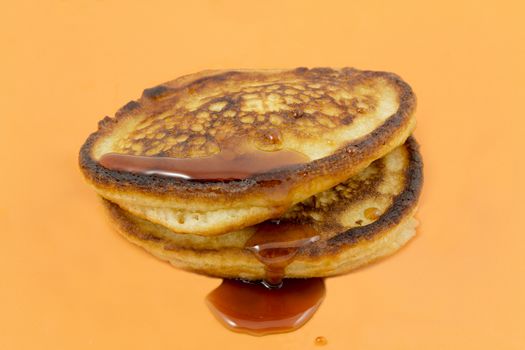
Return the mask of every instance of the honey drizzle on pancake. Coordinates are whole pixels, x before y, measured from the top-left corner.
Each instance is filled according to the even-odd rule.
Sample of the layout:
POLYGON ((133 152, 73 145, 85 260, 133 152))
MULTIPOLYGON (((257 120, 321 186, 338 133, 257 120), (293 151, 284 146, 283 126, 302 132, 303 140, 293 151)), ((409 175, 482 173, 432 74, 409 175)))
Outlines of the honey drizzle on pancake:
POLYGON ((381 215, 381 211, 377 208, 373 207, 369 207, 371 208, 367 208, 364 212, 364 215, 367 219, 372 220, 377 220, 381 215))
POLYGON ((308 162, 309 158, 302 153, 290 150, 279 150, 271 152, 258 150, 252 146, 243 151, 227 148, 222 150, 218 153, 208 157, 190 158, 180 158, 157 156, 144 156, 114 153, 105 154, 100 158, 99 163, 106 168, 113 170, 152 175, 158 175, 193 180, 219 181, 226 180, 242 180, 254 175, 281 168, 308 162))
POLYGON ((283 222, 276 220, 271 221, 267 221, 258 225, 256 231, 245 244, 245 248, 251 251, 256 257, 260 261, 265 265, 265 277, 263 281, 264 285, 270 288, 281 287, 285 269, 293 260, 301 248, 318 240, 320 237, 314 228, 310 225, 306 225, 287 222, 283 222))
POLYGON ((291 331, 297 329, 307 322, 317 310, 325 296, 325 287, 324 280, 320 278, 313 278, 309 279, 294 279, 286 280, 282 287, 278 289, 269 289, 258 283, 249 283, 237 280, 224 279, 221 285, 211 292, 206 299, 209 308, 216 318, 229 329, 254 335, 261 335, 291 331))

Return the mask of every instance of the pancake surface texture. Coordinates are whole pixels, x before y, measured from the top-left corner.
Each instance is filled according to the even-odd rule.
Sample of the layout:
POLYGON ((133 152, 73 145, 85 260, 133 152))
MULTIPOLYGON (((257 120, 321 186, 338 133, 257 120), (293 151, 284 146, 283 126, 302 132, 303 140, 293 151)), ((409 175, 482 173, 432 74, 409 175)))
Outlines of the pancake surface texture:
MULTIPOLYGON (((294 259, 285 269, 283 277, 290 278, 321 277, 331 276, 347 272, 395 252, 414 235, 417 222, 413 217, 422 185, 422 164, 417 144, 413 138, 409 138, 405 144, 396 148, 384 157, 373 162, 370 166, 338 185, 293 206, 279 220, 283 222, 313 227, 321 239, 301 248, 294 259)), ((239 278, 257 280, 265 277, 265 266, 244 246, 256 230, 256 226, 213 237, 176 233, 162 226, 143 219, 104 199, 109 215, 119 232, 132 242, 142 247, 159 258, 168 261, 178 267, 213 276, 239 278)))
MULTIPOLYGON (((206 71, 183 77, 144 91, 140 99, 129 103, 116 113, 115 119, 107 117, 99 123, 99 129, 88 138, 80 151, 80 165, 84 175, 100 195, 124 209, 122 217, 147 220, 158 231, 157 223, 177 233, 208 236, 242 230, 268 219, 289 215, 292 206, 339 184, 404 143, 415 127, 415 98, 410 87, 395 74, 351 69, 299 68, 294 70, 264 70, 206 71), (250 148, 271 153, 287 150, 306 156, 306 162, 251 175, 246 178, 223 181, 199 181, 156 175, 150 175, 106 168, 100 164, 101 156, 111 153, 134 155, 194 159, 214 156, 225 150, 240 152, 250 148)), ((246 274, 256 274, 256 269, 246 274)))

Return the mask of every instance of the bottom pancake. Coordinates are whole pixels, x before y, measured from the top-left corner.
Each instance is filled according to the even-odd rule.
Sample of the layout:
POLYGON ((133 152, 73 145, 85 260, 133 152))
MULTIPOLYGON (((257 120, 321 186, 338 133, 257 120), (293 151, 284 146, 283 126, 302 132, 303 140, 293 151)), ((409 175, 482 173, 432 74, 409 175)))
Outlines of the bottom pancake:
MULTIPOLYGON (((283 278, 326 277, 345 273, 395 252, 415 235, 417 221, 413 218, 422 184, 422 164, 417 144, 413 138, 409 138, 406 143, 372 164, 366 169, 336 187, 316 195, 293 207, 278 220, 280 225, 289 225, 311 229, 317 240, 298 248, 293 258, 283 269, 283 278)), ((145 220, 126 211, 115 204, 104 200, 109 215, 120 233, 129 240, 161 259, 168 261, 177 267, 212 276, 257 280, 267 277, 267 265, 263 264, 247 243, 264 224, 257 225, 238 231, 218 236, 202 236, 176 233, 163 226, 145 220)), ((269 232, 266 240, 271 242, 273 238, 269 232)))

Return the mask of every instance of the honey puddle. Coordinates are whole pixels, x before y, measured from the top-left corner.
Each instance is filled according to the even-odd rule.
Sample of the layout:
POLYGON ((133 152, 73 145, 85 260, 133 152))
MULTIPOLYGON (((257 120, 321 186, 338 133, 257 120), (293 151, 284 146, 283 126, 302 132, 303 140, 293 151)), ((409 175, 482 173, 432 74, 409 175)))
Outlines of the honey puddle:
POLYGON ((224 279, 220 286, 211 292, 206 299, 208 306, 215 317, 225 326, 234 331, 256 335, 263 335, 293 331, 305 324, 313 315, 319 307, 325 297, 325 286, 324 279, 317 278, 309 279, 290 279, 284 280, 280 288, 268 288, 260 283, 250 283, 237 280, 224 279))

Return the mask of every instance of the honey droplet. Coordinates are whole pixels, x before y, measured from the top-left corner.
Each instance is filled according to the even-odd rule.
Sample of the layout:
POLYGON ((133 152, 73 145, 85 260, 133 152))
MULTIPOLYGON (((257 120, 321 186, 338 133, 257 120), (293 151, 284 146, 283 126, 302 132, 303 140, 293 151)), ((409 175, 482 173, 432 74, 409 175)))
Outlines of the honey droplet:
POLYGON ((273 128, 267 130, 261 130, 257 132, 258 140, 256 146, 259 150, 267 152, 273 152, 280 151, 283 147, 283 136, 280 130, 273 128))
POLYGON ((276 145, 282 144, 282 135, 280 131, 276 129, 272 129, 267 131, 264 136, 266 142, 271 144, 276 145))
POLYGON ((364 211, 364 215, 367 219, 372 220, 376 220, 380 217, 381 213, 379 209, 374 207, 370 207, 372 208, 368 208, 364 211))
POLYGON ((314 343, 315 341, 315 345, 322 346, 326 345, 327 343, 327 339, 323 336, 318 336, 317 338, 316 336, 314 343))
POLYGON ((294 109, 294 110, 291 111, 290 114, 292 117, 292 118, 297 119, 301 118, 305 115, 303 111, 294 109))

